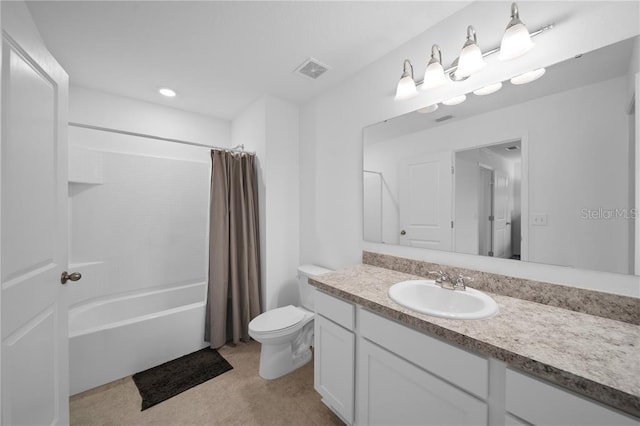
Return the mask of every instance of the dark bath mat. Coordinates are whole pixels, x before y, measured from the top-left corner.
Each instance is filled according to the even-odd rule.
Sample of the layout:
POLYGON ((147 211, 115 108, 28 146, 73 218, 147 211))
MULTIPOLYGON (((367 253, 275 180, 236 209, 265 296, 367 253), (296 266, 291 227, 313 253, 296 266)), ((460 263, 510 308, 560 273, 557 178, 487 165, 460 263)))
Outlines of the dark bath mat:
POLYGON ((138 373, 132 376, 142 398, 141 412, 176 395, 228 371, 234 368, 214 349, 205 348, 200 350, 138 373))

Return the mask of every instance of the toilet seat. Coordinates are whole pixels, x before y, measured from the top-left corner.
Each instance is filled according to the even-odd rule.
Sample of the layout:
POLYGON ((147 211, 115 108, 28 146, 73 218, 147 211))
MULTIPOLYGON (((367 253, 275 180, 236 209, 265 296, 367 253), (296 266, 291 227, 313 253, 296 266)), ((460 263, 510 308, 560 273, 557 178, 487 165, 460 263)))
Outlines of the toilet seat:
POLYGON ((300 309, 291 305, 289 305, 284 307, 278 308, 262 313, 252 320, 249 325, 249 329, 255 333, 264 334, 281 331, 295 326, 305 318, 305 313, 300 309))

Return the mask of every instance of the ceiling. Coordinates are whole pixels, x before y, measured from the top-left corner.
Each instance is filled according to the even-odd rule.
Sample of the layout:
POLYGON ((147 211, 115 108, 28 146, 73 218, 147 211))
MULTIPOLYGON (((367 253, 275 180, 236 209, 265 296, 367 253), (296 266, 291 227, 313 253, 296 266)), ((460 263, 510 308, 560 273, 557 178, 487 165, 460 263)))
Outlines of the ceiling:
POLYGON ((342 82, 368 65, 462 8, 470 2, 437 1, 92 1, 29 1, 28 6, 47 46, 70 76, 71 84, 231 120, 259 97, 266 94, 301 103, 342 82), (331 66, 330 70, 315 81, 293 73, 309 56, 331 66), (174 99, 161 98, 156 89, 167 86, 179 93, 174 99))

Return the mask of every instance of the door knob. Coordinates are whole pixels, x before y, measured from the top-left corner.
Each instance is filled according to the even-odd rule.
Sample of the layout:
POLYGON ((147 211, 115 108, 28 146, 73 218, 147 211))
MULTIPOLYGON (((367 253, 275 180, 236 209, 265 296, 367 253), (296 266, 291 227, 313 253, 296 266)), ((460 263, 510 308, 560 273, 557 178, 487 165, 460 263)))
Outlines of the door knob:
POLYGON ((400 235, 406 235, 406 231, 405 230, 401 230, 400 235))
POLYGON ((82 277, 81 273, 75 272, 68 274, 65 270, 61 275, 61 284, 66 284, 69 280, 74 282, 80 280, 82 277))

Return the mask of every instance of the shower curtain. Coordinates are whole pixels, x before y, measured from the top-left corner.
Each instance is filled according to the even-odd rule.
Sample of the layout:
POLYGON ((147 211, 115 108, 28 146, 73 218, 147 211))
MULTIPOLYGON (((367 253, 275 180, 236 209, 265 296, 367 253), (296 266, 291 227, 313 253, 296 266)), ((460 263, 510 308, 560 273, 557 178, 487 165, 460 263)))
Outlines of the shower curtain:
POLYGON ((210 342, 211 348, 217 348, 230 341, 237 344, 240 340, 249 341, 248 324, 255 317, 260 314, 260 277, 258 196, 257 177, 255 165, 255 155, 229 151, 211 150, 212 162, 210 212, 209 277, 205 326, 205 341, 210 342))

